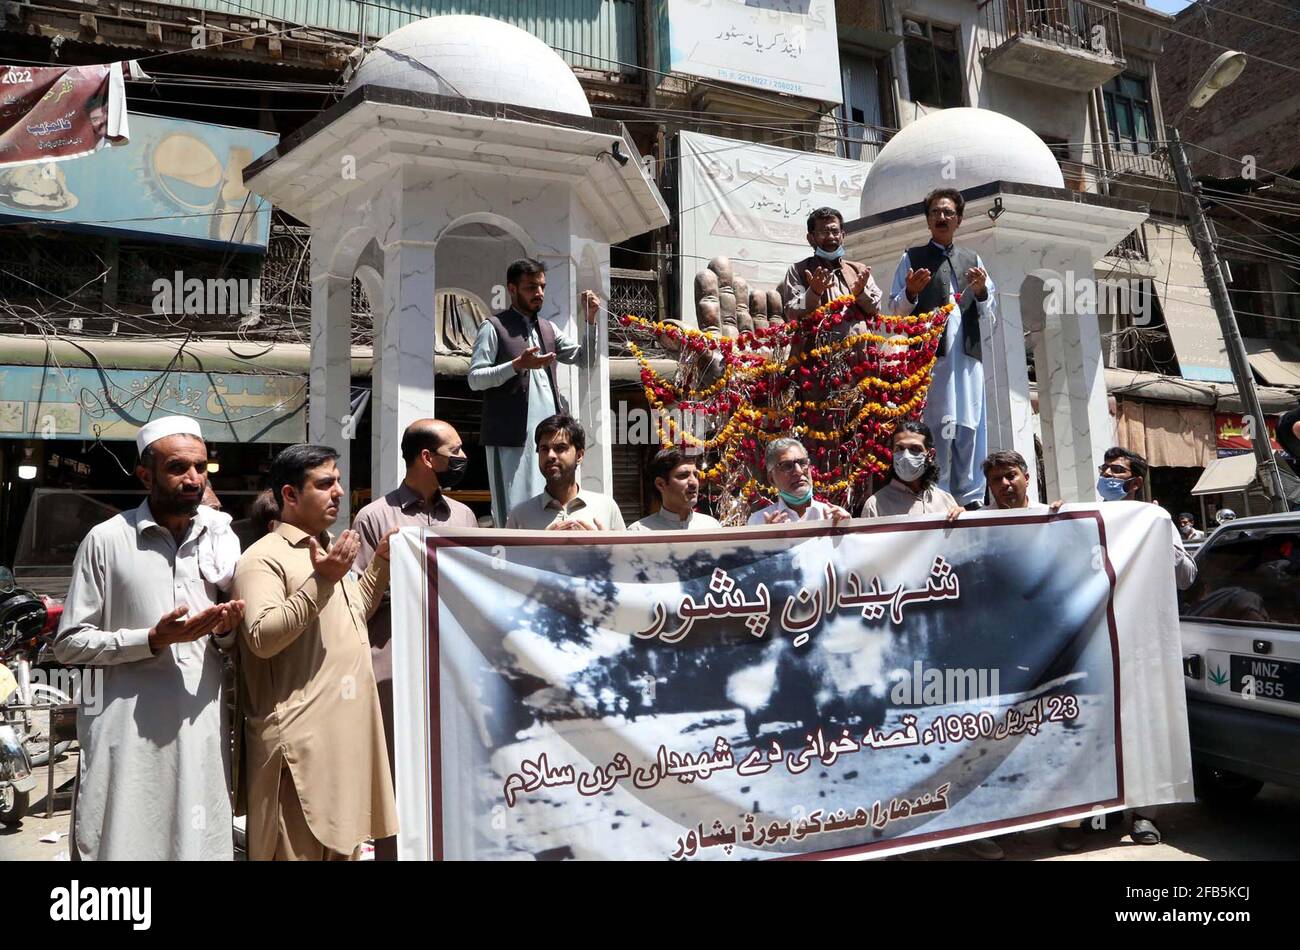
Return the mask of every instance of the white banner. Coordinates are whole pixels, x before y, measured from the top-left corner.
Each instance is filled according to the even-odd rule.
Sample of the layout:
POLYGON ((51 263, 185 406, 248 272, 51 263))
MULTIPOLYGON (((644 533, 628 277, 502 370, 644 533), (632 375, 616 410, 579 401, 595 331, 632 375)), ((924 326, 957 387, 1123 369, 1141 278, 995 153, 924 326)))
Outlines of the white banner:
POLYGON ((679 135, 679 217, 681 309, 683 318, 694 326, 694 275, 716 256, 730 257, 735 275, 746 279, 751 290, 775 290, 791 264, 813 253, 807 242, 807 217, 812 210, 826 206, 840 211, 846 222, 856 220, 869 163, 683 131, 679 135))
POLYGON ((669 42, 668 55, 669 71, 827 102, 842 102, 834 0, 666 0, 669 42))
POLYGON ((1117 503, 1045 513, 972 512, 948 528, 938 519, 902 519, 664 534, 405 530, 392 544, 397 791, 402 859, 692 859, 881 856, 1154 804, 1193 800, 1170 521, 1155 505, 1117 503))

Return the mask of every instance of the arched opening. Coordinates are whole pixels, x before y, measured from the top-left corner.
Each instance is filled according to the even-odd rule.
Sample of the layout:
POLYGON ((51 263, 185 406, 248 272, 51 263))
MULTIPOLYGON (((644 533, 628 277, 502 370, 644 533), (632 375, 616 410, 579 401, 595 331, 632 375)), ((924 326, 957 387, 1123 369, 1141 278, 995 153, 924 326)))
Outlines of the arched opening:
POLYGON ((487 314, 505 309, 509 304, 505 288, 506 270, 513 261, 529 255, 529 249, 520 238, 525 235, 513 223, 490 215, 476 216, 452 224, 438 239, 435 247, 436 315, 435 339, 438 353, 467 355, 471 352, 478 325, 487 314))

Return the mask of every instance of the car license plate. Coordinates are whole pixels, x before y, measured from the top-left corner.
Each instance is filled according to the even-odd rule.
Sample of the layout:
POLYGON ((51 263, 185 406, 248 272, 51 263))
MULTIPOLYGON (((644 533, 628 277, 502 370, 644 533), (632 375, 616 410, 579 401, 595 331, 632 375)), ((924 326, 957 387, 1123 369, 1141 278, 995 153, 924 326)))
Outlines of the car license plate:
POLYGON ((1255 698, 1300 703, 1300 663, 1276 660, 1265 657, 1230 655, 1230 688, 1234 692, 1255 698))

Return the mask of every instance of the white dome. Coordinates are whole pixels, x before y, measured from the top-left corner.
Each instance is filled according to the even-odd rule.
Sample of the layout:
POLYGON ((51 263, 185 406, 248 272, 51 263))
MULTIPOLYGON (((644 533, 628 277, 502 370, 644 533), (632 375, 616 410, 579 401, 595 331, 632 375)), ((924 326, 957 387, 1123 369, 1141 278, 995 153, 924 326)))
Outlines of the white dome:
POLYGON ((951 187, 962 190, 995 181, 1006 181, 1060 188, 1065 187, 1059 164, 1045 143, 1030 129, 1002 113, 977 108, 949 108, 929 114, 904 128, 886 144, 866 175, 860 208, 863 217, 917 203, 936 187, 951 187))
POLYGON ((587 117, 592 115, 587 99, 572 69, 546 43, 524 30, 499 20, 471 15, 445 15, 414 21, 386 35, 368 52, 348 84, 348 93, 363 85, 383 86, 566 113, 587 117))

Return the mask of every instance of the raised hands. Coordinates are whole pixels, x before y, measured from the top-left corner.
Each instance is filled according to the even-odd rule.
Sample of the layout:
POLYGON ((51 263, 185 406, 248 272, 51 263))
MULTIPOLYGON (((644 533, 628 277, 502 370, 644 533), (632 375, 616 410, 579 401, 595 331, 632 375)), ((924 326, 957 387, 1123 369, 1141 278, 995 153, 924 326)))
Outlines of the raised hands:
POLYGON ((583 291, 581 295, 581 300, 586 316, 587 323, 594 325, 596 324, 600 308, 600 301, 598 296, 592 291, 583 291))
POLYGON ((921 292, 929 283, 932 277, 931 271, 925 268, 914 270, 909 268, 906 280, 906 292, 909 300, 916 300, 921 292))
POLYGON ((534 346, 528 348, 511 362, 517 371, 546 368, 556 360, 556 353, 540 354, 540 347, 534 346))
POLYGON ((309 539, 311 560, 315 573, 327 581, 335 584, 342 579, 353 566, 360 547, 360 538, 356 531, 349 530, 342 533, 327 552, 322 552, 316 538, 309 539))
POLYGON ((391 528, 380 541, 375 551, 375 556, 383 559, 388 560, 390 556, 390 539, 401 530, 399 528, 391 528))
POLYGON ((183 604, 163 615, 149 632, 148 640, 151 650, 156 652, 163 647, 178 643, 194 641, 210 633, 223 634, 235 628, 242 618, 245 603, 241 600, 210 606, 190 616, 189 607, 183 604))
POLYGON ((819 266, 813 271, 805 270, 804 277, 809 289, 818 296, 824 295, 831 285, 834 278, 832 272, 824 266, 819 266))
POLYGON ((857 279, 855 279, 850 289, 850 293, 855 299, 859 297, 864 293, 871 276, 871 267, 865 267, 857 279))

